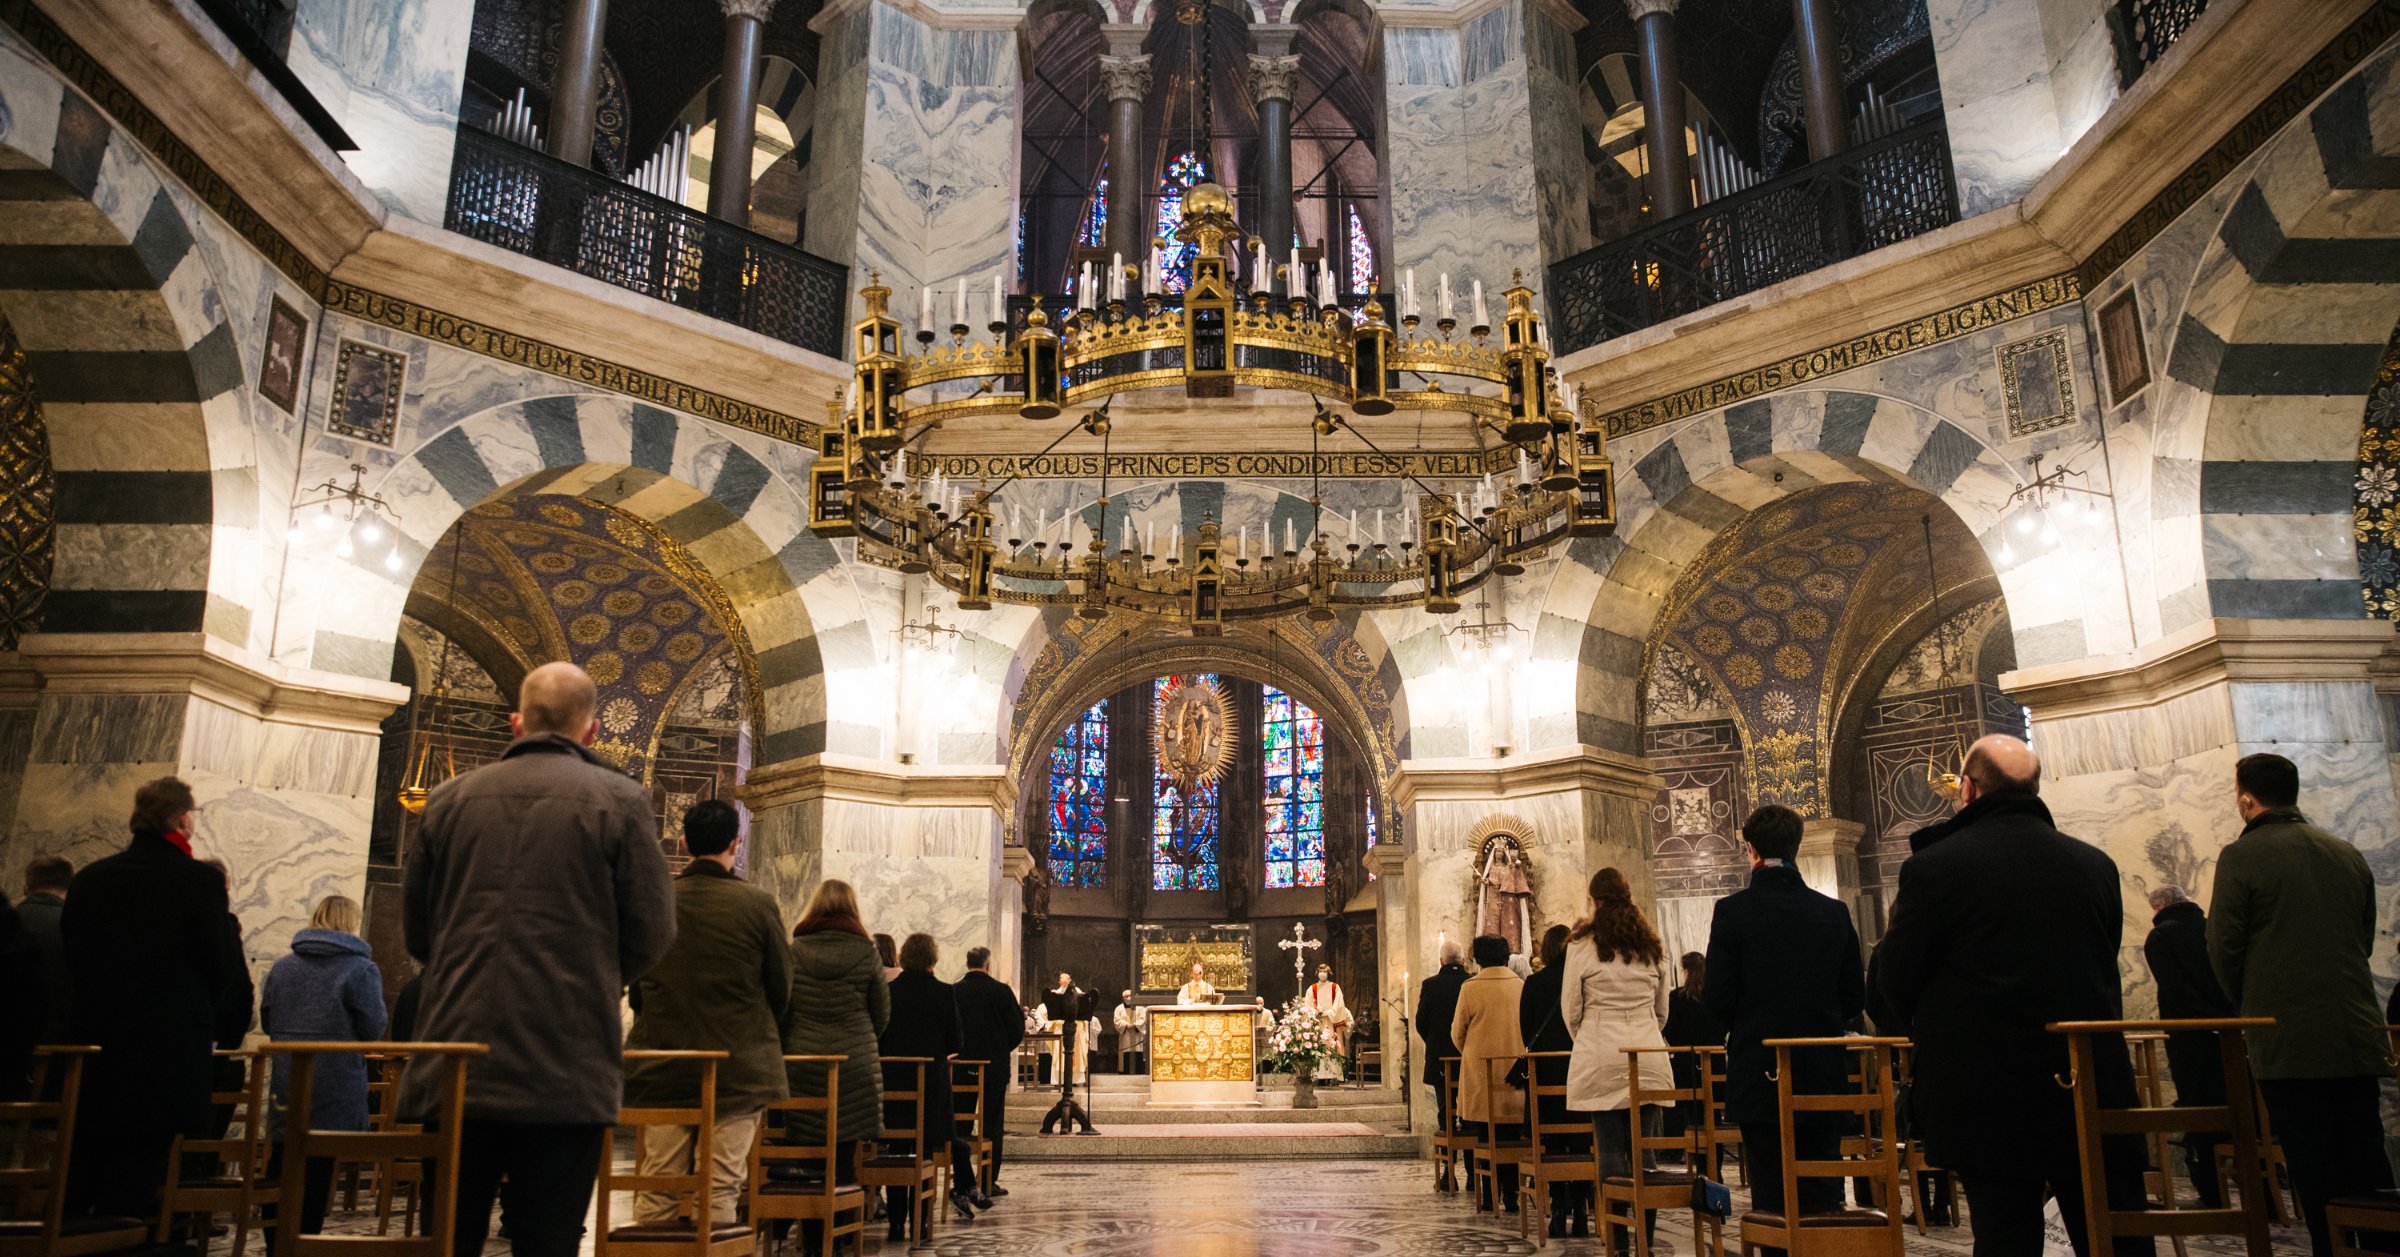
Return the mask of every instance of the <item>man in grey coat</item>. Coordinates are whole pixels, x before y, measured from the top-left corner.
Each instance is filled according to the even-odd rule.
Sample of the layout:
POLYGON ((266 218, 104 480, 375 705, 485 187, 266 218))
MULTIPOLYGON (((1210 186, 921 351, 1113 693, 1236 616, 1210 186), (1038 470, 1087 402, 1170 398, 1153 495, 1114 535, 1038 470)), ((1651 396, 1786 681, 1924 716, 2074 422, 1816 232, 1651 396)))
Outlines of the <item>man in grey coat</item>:
MULTIPOLYGON (((490 1054, 470 1066, 459 1161, 453 1253, 481 1253, 498 1184, 507 1177, 510 1234, 518 1257, 574 1257, 596 1178, 604 1131, 617 1117, 623 1082, 619 1003, 623 990, 667 953, 676 932, 671 885, 645 789, 587 749, 597 732, 595 683, 580 668, 561 661, 529 672, 510 723, 516 738, 498 761, 451 779, 433 791, 405 871, 404 925, 407 949, 424 967, 417 1034, 424 1040, 490 1044, 490 1054)), ((430 1115, 438 1091, 439 1063, 429 1058, 411 1063, 400 1111, 417 1120, 430 1115)))
POLYGON ((2210 964, 2241 1017, 2275 1019, 2246 1033, 2251 1064, 2317 1257, 2333 1252, 2324 1209, 2330 1199, 2391 1188, 2393 1181, 2383 1150, 2378 1087, 2394 1068, 2370 965, 2376 936, 2377 890, 2369 863, 2354 846, 2312 825, 2297 806, 2299 781, 2297 766, 2282 756, 2262 753, 2242 757, 2235 766, 2235 807, 2245 824, 2242 834, 2219 854, 2206 930, 2210 964))

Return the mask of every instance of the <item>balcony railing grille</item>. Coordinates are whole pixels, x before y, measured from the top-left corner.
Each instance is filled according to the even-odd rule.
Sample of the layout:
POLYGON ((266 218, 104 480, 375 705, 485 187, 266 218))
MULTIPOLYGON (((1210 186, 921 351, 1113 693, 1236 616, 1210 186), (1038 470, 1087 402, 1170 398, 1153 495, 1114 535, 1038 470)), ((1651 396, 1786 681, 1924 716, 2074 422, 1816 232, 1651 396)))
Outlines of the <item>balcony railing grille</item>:
POLYGON ((849 289, 848 268, 475 128, 462 125, 458 133, 445 223, 452 231, 829 356, 842 356, 849 289))
POLYGON ((1945 129, 1938 118, 1900 131, 1552 265, 1548 294, 1560 351, 1569 352, 1621 336, 1958 221, 1958 205, 1945 129))
POLYGON ((2107 14, 2117 53, 2122 87, 2129 87, 2197 21, 2207 8, 2207 0, 2117 0, 2107 14))

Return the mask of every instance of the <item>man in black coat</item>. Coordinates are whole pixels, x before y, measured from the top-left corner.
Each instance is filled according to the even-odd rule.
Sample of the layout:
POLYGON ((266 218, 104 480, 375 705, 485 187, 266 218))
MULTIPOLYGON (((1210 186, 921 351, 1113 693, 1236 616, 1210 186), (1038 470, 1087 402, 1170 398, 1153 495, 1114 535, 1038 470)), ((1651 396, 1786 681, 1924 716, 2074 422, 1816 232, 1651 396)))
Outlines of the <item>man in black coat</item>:
POLYGON ((1006 1093, 1013 1072, 1011 1055, 1024 1038, 1024 1017, 1011 987, 989 974, 990 949, 976 946, 966 953, 967 972, 953 989, 962 1025, 964 1047, 961 1059, 986 1061, 983 1077, 983 1126, 990 1149, 990 1162, 984 1175, 987 1194, 996 1198, 1009 1194, 998 1182, 1003 1157, 1006 1093))
POLYGON ((228 901, 224 877, 190 857, 188 836, 195 802, 189 786, 172 776, 147 783, 136 792, 128 847, 83 869, 71 885, 61 923, 74 989, 110 995, 75 1002, 72 1038, 102 1048, 86 1065, 69 1188, 69 1212, 146 1218, 155 1212, 174 1136, 205 1133, 213 1121, 210 1100, 215 1048, 239 1046, 221 1039, 223 1029, 248 1023, 250 981, 238 941, 227 929, 228 901))
MULTIPOLYGON (((2122 1011, 2118 958, 2124 919, 2118 870, 2105 852, 2059 832, 2038 795, 2039 762, 2028 745, 1998 734, 1969 747, 1956 817, 1916 841, 1916 852, 1903 866, 1889 927, 1878 952, 1877 980, 1894 1018, 1914 1032, 1914 1123, 1932 1162, 1956 1173, 1966 1193, 1978 1253, 2039 1254, 2045 1198, 2055 1197, 2077 1253, 2088 1253, 2072 1095, 2055 1081, 2070 1072, 2066 1039, 2045 1029, 2050 1022, 2119 1019, 2122 1011)), ((2096 1040, 2099 1099, 2103 1107, 2129 1107, 2135 1097, 2130 1061, 2121 1035, 2096 1040)), ((2143 1160, 2138 1140, 2111 1142, 2105 1181, 2117 1208, 2140 1207, 2143 1160)), ((2151 1239, 2119 1239, 2120 1254, 2153 1253, 2151 1239)))
MULTIPOLYGON (((2155 980, 2159 1015, 2162 1019, 2211 1019, 2235 1017, 2236 1012, 2208 961, 2205 912, 2181 887, 2165 885, 2151 891, 2148 899, 2155 913, 2152 928, 2145 941, 2144 954, 2155 980)), ((2169 1034, 2165 1051, 2180 1108, 2224 1105, 2226 1092, 2221 1051, 2216 1036, 2206 1033, 2169 1034)), ((2196 1132, 2183 1137, 2187 1172, 2205 1209, 2222 1206, 2215 1146, 2223 1140, 2222 1132, 2196 1132)))
MULTIPOLYGON (((1751 884, 1716 904, 1707 951, 1703 1000, 1728 1026, 1725 1113, 1741 1130, 1754 1212, 1783 1213, 1781 1127, 1773 1050, 1764 1046, 1764 1039, 1838 1037, 1863 1010, 1865 992, 1860 948, 1854 924, 1843 904, 1806 886, 1795 864, 1805 829, 1799 814, 1778 804, 1757 809, 1742 827, 1756 862, 1751 884)), ((1827 1094, 1846 1089, 1846 1055, 1835 1048, 1798 1051, 1793 1058, 1795 1092, 1827 1094)), ((1830 1115, 1808 1114, 1794 1120, 1793 1146, 1797 1161, 1832 1160, 1839 1154, 1841 1123, 1830 1115)), ((1834 1178, 1800 1180, 1799 1213, 1818 1213, 1842 1207, 1842 1184, 1834 1178)))
MULTIPOLYGON (((883 1062, 886 1130, 908 1129, 918 1121, 906 1102, 888 1099, 892 1093, 915 1088, 917 1066, 893 1063, 895 1058, 923 1058, 931 1062, 924 1070, 923 1121, 930 1157, 946 1142, 952 1165, 950 1203, 962 1221, 972 1221, 978 1208, 990 1209, 992 1202, 975 1183, 971 1152, 965 1140, 957 1136, 949 1062, 966 1049, 961 1010, 953 985, 939 980, 933 971, 938 959, 938 944, 928 933, 911 933, 901 944, 898 955, 902 972, 890 981, 890 1019, 877 1044, 883 1062)), ((901 1238, 908 1207, 902 1189, 892 1187, 886 1196, 891 1238, 901 1238)))
POLYGON ((1437 972, 1422 983, 1415 1011, 1415 1029, 1425 1048, 1421 1078, 1433 1088, 1437 1107, 1437 1130, 1449 1130, 1448 1098, 1443 1091, 1443 1059, 1460 1055, 1450 1033, 1461 988, 1468 978, 1462 947, 1455 941, 1446 941, 1439 952, 1437 972))
POLYGON ((40 856, 28 862, 25 870, 24 897, 17 907, 23 925, 38 950, 44 986, 43 1020, 38 1029, 38 1043, 66 1043, 72 1002, 72 986, 63 942, 62 923, 65 898, 75 872, 73 865, 61 856, 40 856))

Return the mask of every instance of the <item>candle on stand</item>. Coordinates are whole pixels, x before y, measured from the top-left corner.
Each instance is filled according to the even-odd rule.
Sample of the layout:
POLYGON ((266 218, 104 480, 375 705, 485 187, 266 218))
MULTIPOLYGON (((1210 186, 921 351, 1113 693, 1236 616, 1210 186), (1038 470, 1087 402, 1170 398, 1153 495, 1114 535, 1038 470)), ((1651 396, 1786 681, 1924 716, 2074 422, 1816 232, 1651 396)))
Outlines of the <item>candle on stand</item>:
POLYGON ((1122 301, 1125 294, 1124 285, 1123 258, 1122 251, 1112 252, 1112 260, 1107 295, 1110 301, 1122 301))
POLYGON ((955 326, 965 326, 967 315, 969 282, 967 276, 960 275, 954 307, 954 317, 953 322, 955 326))
POLYGON ((1306 297, 1305 269, 1302 262, 1300 249, 1296 246, 1290 249, 1286 291, 1286 296, 1306 297))
POLYGON ((1077 280, 1076 297, 1081 308, 1093 308, 1094 298, 1092 293, 1093 275, 1091 263, 1085 262, 1080 267, 1077 280))
POLYGON ((934 318, 933 311, 933 290, 931 285, 926 285, 921 290, 920 328, 927 332, 933 331, 934 318))
POLYGON ((1332 268, 1329 261, 1321 261, 1319 271, 1320 305, 1329 307, 1338 303, 1338 291, 1332 268))
POLYGON ((1353 546, 1357 545, 1361 540, 1359 529, 1358 511, 1354 507, 1349 514, 1349 541, 1353 546))
POLYGON ((1171 526, 1171 536, 1168 554, 1172 556, 1179 556, 1182 549, 1182 529, 1179 521, 1171 526))
POLYGON ((1531 458, 1521 447, 1518 453, 1518 476, 1520 484, 1531 484, 1534 480, 1531 458))
POLYGON ((1033 535, 1033 539, 1037 544, 1047 540, 1047 523, 1046 508, 1037 508, 1037 523, 1033 535))
POLYGON ((995 271, 993 275, 991 310, 991 323, 996 324, 1006 323, 1007 319, 1005 304, 1003 280, 1001 272, 995 271))
POLYGON ((1374 535, 1374 542, 1379 548, 1385 544, 1385 508, 1378 508, 1376 516, 1376 527, 1374 535))
POLYGON ((1404 318, 1418 317, 1417 295, 1413 267, 1403 271, 1400 315, 1404 318))
POLYGON ((1157 553, 1155 546, 1155 521, 1149 521, 1144 524, 1144 539, 1143 554, 1148 557, 1157 553))
POLYGON ((1244 561, 1248 559, 1248 538, 1247 525, 1243 525, 1239 530, 1237 536, 1238 559, 1244 561))
POLYGON ((1475 327, 1488 327, 1490 322, 1482 285, 1480 279, 1472 281, 1472 305, 1475 327))
POLYGON ((1133 523, 1129 515, 1122 520, 1121 541, 1121 549, 1128 552, 1133 551, 1135 539, 1133 523))
POLYGON ((1438 280, 1438 308, 1440 321, 1454 322, 1454 304, 1447 272, 1440 272, 1438 280))
POLYGON ((1298 548, 1296 542, 1296 532, 1293 520, 1287 517, 1284 548, 1286 553, 1296 553, 1298 548))
POLYGON ((1263 240, 1255 238, 1251 241, 1252 263, 1250 288, 1255 292, 1264 293, 1270 290, 1269 266, 1263 240))

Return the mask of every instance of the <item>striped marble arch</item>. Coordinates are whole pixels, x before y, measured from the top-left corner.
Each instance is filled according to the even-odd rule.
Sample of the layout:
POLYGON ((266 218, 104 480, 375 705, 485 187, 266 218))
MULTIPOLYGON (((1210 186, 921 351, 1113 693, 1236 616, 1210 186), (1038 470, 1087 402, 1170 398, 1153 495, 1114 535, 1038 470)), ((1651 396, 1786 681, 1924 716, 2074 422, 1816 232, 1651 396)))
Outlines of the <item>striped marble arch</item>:
POLYGON ((380 678, 388 675, 400 611, 419 572, 435 561, 429 552, 462 513, 484 502, 531 492, 583 496, 648 520, 678 542, 725 594, 757 664, 763 722, 755 759, 762 765, 831 750, 871 756, 881 752, 881 726, 839 721, 841 673, 875 674, 873 641, 860 600, 836 569, 840 560, 830 545, 807 531, 805 502, 785 476, 714 424, 618 397, 594 394, 540 397, 496 407, 460 422, 410 452, 374 487, 393 507, 406 563, 394 574, 364 554, 347 562, 320 557, 305 583, 317 603, 310 662, 319 669, 380 678))

